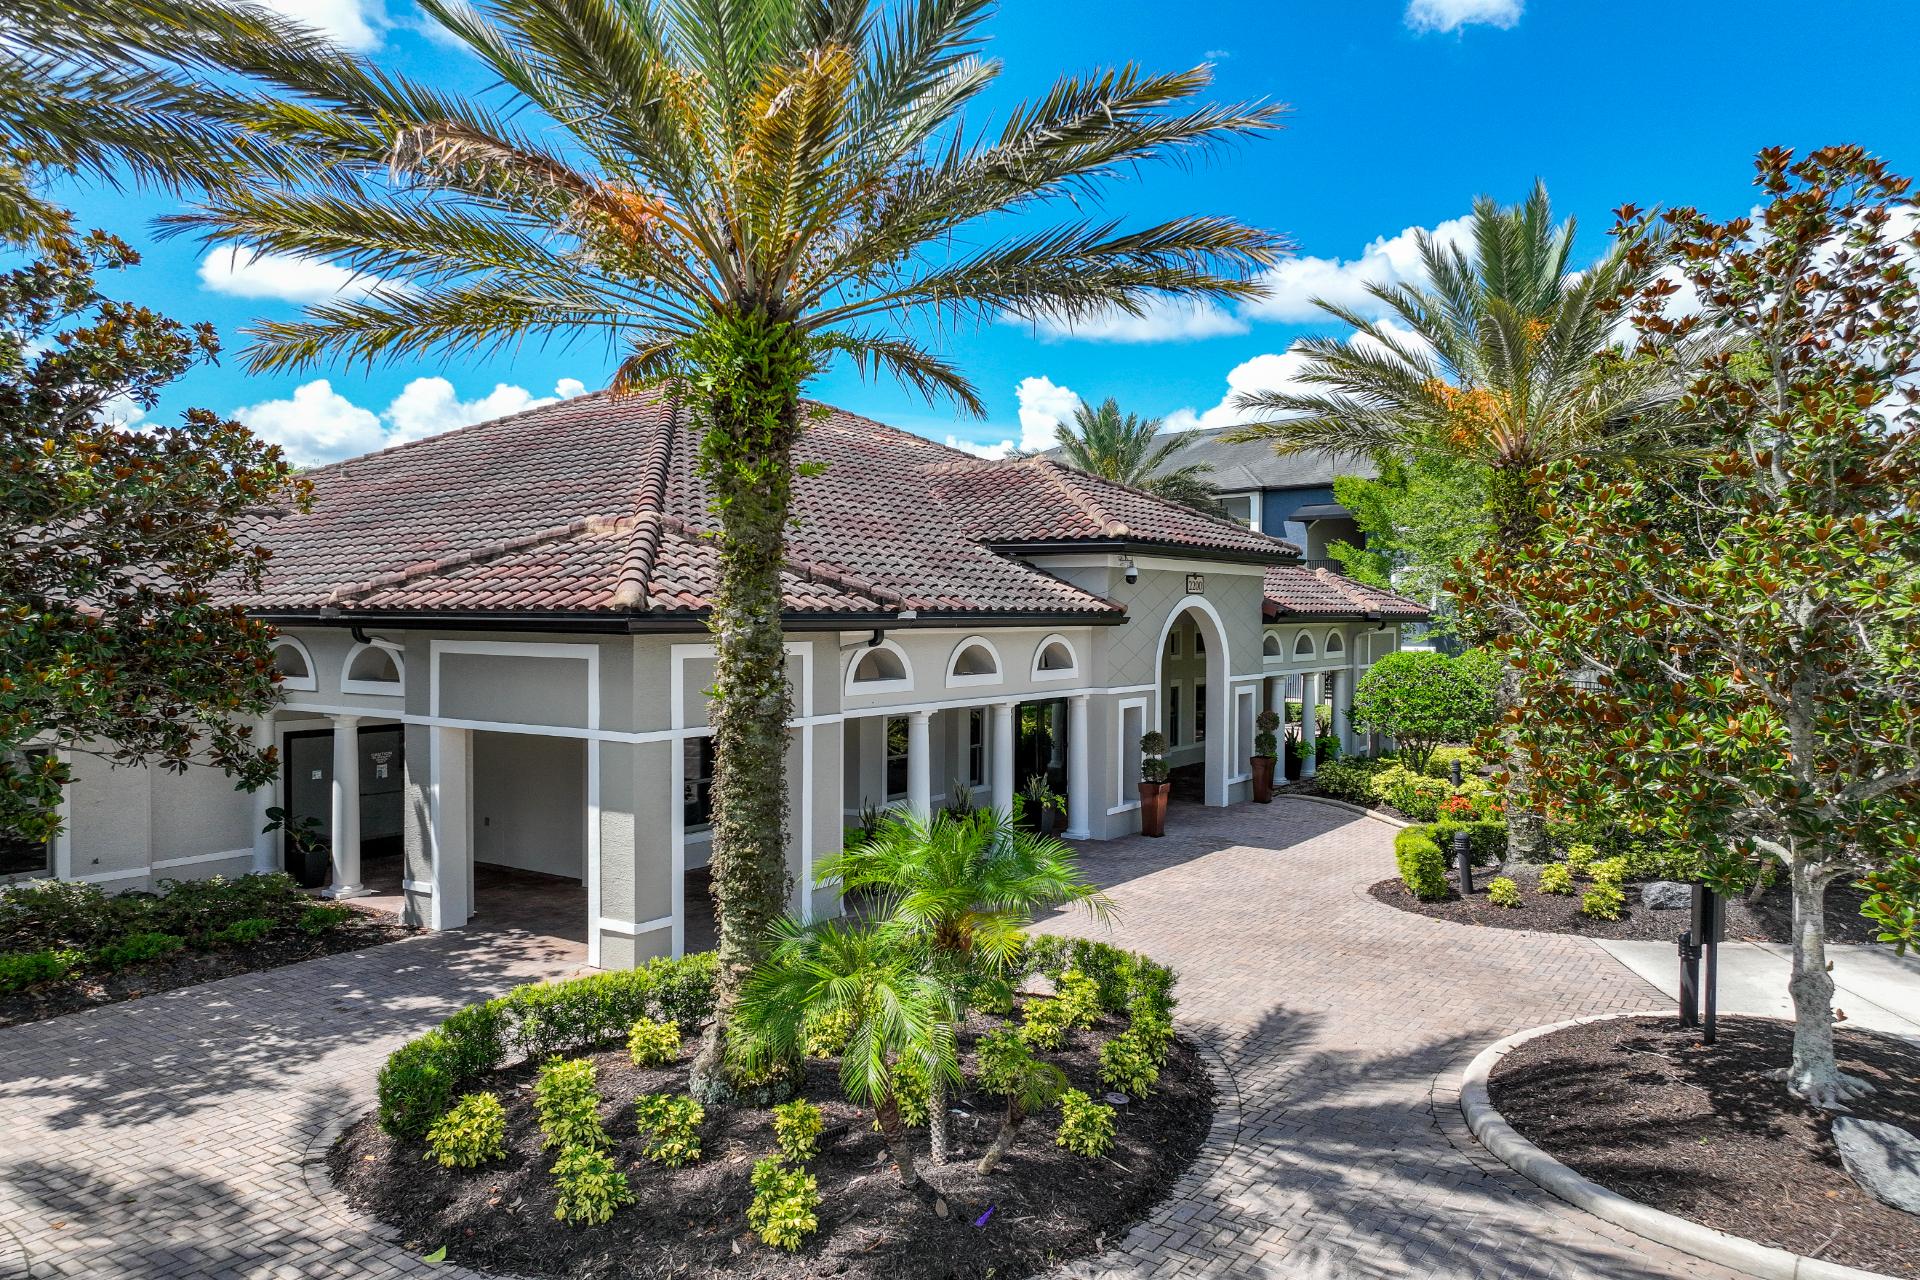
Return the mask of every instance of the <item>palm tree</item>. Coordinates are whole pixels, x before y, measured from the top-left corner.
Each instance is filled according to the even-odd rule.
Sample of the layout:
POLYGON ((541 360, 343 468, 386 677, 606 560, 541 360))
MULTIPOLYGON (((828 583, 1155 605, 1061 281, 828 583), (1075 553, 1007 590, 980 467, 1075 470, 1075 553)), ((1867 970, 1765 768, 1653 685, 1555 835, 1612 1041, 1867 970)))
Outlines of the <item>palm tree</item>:
MULTIPOLYGON (((1416 234, 1425 283, 1368 286, 1388 318, 1376 321, 1347 306, 1316 300, 1316 306, 1356 331, 1348 339, 1302 338, 1294 348, 1307 358, 1299 379, 1307 389, 1244 393, 1236 403, 1259 420, 1228 435, 1233 440, 1269 439, 1281 455, 1311 451, 1352 458, 1371 456, 1407 461, 1424 457, 1485 469, 1491 555, 1517 555, 1539 529, 1535 468, 1568 458, 1635 455, 1658 450, 1666 439, 1662 424, 1685 385, 1684 371, 1698 354, 1682 348, 1628 352, 1619 348, 1617 300, 1646 283, 1656 268, 1655 255, 1631 255, 1621 242, 1585 271, 1570 271, 1576 223, 1554 223, 1546 190, 1537 182, 1526 202, 1506 208, 1483 196, 1474 203, 1471 251, 1416 234)), ((1508 805, 1510 843, 1520 857, 1536 854, 1544 837, 1541 820, 1527 805, 1508 805)), ((1524 787, 1525 761, 1511 752, 1508 763, 1516 794, 1524 787)), ((1515 696, 1517 673, 1506 671, 1501 710, 1515 696)))
POLYGON ((1074 468, 1212 514, 1225 514, 1213 487, 1204 477, 1212 470, 1208 463, 1168 466, 1186 445, 1177 435, 1160 436, 1160 419, 1142 419, 1131 413, 1122 415, 1117 400, 1110 397, 1093 409, 1083 401, 1074 410, 1072 425, 1057 422, 1055 438, 1063 460, 1074 468))
POLYGON ((737 1004, 737 1056, 749 1071, 798 1059, 809 1032, 851 1015, 852 1031, 841 1057, 842 1085, 849 1099, 873 1107, 877 1124, 895 1160, 902 1185, 911 1188, 919 1182, 898 1098, 899 1064, 910 1059, 924 1065, 931 1081, 951 1082, 959 1077, 951 1025, 944 1016, 944 998, 914 950, 876 927, 831 921, 809 926, 785 918, 771 930, 769 952, 745 983, 737 1004))
POLYGON ((1229 218, 1191 214, 1139 229, 1080 215, 1046 226, 1039 213, 1149 159, 1194 156, 1277 124, 1277 105, 1197 105, 1207 68, 1152 75, 1130 66, 1058 82, 987 135, 963 127, 962 112, 997 79, 1000 64, 979 54, 991 0, 478 0, 420 0, 427 17, 499 82, 490 95, 463 98, 383 68, 261 8, 211 0, 26 0, 9 8, 15 34, 0 42, 0 140, 24 158, 202 188, 205 199, 168 223, 217 243, 335 262, 378 282, 366 295, 311 305, 302 319, 256 323, 247 363, 256 371, 502 349, 529 340, 603 336, 622 353, 616 388, 671 384, 701 435, 699 465, 716 514, 719 580, 709 615, 715 646, 713 880, 719 936, 719 1013, 698 1057, 694 1087, 709 1102, 727 1097, 722 1041, 729 1010, 785 900, 787 797, 783 767, 790 714, 779 583, 805 383, 837 356, 978 413, 982 402, 964 374, 905 325, 1018 318, 1069 323, 1114 308, 1136 315, 1160 297, 1247 298, 1281 241, 1229 218))
MULTIPOLYGON (((1009 809, 980 809, 961 817, 939 812, 928 819, 912 816, 888 818, 872 839, 823 862, 816 872, 821 882, 839 880, 846 891, 872 890, 880 930, 927 955, 929 976, 943 996, 943 1014, 952 1032, 983 991, 1003 999, 1012 996, 1007 978, 1017 967, 1026 933, 1038 911, 1070 903, 1084 905, 1102 918, 1112 909, 1109 898, 1079 872, 1072 849, 1059 840, 1021 830, 1009 809)), ((931 1160, 946 1164, 952 1153, 952 1124, 944 1079, 935 1075, 929 1095, 931 1160)))

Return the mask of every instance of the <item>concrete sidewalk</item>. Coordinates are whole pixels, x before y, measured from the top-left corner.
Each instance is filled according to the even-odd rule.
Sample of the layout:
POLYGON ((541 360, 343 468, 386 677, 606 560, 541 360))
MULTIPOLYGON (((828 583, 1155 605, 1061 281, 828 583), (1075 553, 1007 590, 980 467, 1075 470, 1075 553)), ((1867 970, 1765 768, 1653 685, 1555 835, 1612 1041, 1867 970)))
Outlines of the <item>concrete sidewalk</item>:
MULTIPOLYGON (((1845 1013, 1848 1025, 1920 1038, 1920 956, 1899 957, 1883 946, 1830 944, 1827 948, 1836 987, 1834 1006, 1845 1013)), ((1718 1011, 1790 1018, 1794 1015, 1787 986, 1791 970, 1791 949, 1786 944, 1731 942, 1719 947, 1718 1011)), ((1595 940, 1597 945, 1667 996, 1677 1001, 1680 965, 1672 942, 1595 940)))

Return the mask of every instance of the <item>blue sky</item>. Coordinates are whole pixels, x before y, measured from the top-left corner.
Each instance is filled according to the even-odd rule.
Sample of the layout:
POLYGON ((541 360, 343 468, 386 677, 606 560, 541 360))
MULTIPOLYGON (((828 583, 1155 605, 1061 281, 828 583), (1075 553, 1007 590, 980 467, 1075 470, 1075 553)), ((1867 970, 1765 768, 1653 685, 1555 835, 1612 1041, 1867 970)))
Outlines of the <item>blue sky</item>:
MULTIPOLYGON (((1229 421, 1229 389, 1277 384, 1290 374, 1289 342, 1321 330, 1305 300, 1316 292, 1357 299, 1359 282, 1406 270, 1414 226, 1447 231, 1480 192, 1513 202, 1542 177, 1560 214, 1578 216, 1583 259, 1604 248, 1610 210, 1623 202, 1691 204, 1728 216, 1752 206, 1750 156, 1762 146, 1860 142, 1906 174, 1920 175, 1920 79, 1888 72, 1884 52, 1915 40, 1911 0, 1834 0, 1818 5, 1770 0, 1267 0, 1154 5, 1126 0, 1008 0, 989 30, 1006 73, 985 104, 996 115, 1064 73, 1135 60, 1156 71, 1213 62, 1217 98, 1281 100, 1293 108, 1285 130, 1194 170, 1161 165, 1135 173, 1106 194, 1106 212, 1141 222, 1192 212, 1231 214, 1288 236, 1297 253, 1273 275, 1265 302, 1054 335, 1007 323, 942 335, 942 345, 981 389, 992 415, 980 423, 836 368, 810 389, 815 396, 932 436, 982 446, 1039 439, 1076 397, 1116 396, 1126 408, 1182 426, 1229 421)), ((518 350, 483 360, 455 356, 391 367, 320 367, 294 375, 250 376, 237 358, 247 320, 297 314, 297 299, 325 297, 338 283, 334 268, 300 263, 226 271, 190 240, 153 241, 145 223, 170 204, 146 195, 63 190, 84 221, 120 232, 147 250, 144 265, 110 287, 181 318, 216 322, 229 348, 225 363, 187 377, 150 416, 167 420, 191 403, 237 414, 308 462, 330 460, 604 383, 617 359, 600 346, 518 350)), ((410 0, 275 0, 392 66, 452 88, 484 85, 476 66, 420 34, 410 0)))

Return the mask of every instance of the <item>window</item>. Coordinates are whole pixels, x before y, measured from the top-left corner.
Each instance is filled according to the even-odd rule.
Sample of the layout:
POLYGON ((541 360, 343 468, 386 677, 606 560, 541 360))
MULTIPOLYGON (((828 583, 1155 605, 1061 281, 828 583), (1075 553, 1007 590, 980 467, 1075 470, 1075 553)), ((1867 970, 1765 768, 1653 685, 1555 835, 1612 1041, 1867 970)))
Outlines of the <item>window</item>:
POLYGON ((981 707, 968 711, 967 742, 967 780, 970 786, 982 786, 986 784, 985 750, 987 728, 986 721, 987 711, 981 707))
POLYGON ((1001 668, 996 653, 986 641, 969 641, 962 644, 955 654, 948 675, 948 684, 952 686, 986 684, 998 682, 1001 668))
POLYGON ((1331 632, 1328 636, 1325 648, 1325 652, 1329 655, 1344 653, 1344 642, 1339 632, 1331 632))
POLYGON ((1072 678, 1077 675, 1077 656, 1064 638, 1056 636, 1043 640, 1036 653, 1032 675, 1034 679, 1047 680, 1072 678))
POLYGON ((1169 632, 1167 652, 1169 656, 1178 658, 1182 656, 1181 630, 1177 627, 1169 632))
MULTIPOLYGON (((49 876, 53 873, 53 845, 51 840, 33 840, 0 830, 0 877, 20 875, 49 876)), ((37 771, 46 767, 49 750, 35 747, 18 753, 12 759, 13 766, 24 771, 37 771)))
POLYGON ((1219 500, 1227 516, 1234 521, 1250 528, 1254 526, 1253 513, 1253 494, 1224 494, 1219 496, 1219 500))
POLYGON ((715 753, 711 736, 686 738, 683 743, 683 826, 687 831, 711 825, 713 772, 715 753))
POLYGON ((280 675, 283 688, 290 691, 312 691, 317 687, 311 661, 305 647, 290 638, 284 638, 276 643, 273 653, 275 667, 280 675))
POLYGON ((1180 744, 1180 686, 1176 683, 1169 688, 1166 721, 1166 737, 1170 747, 1180 744))
POLYGON ((1207 710, 1206 685, 1202 682, 1194 686, 1195 713, 1194 718, 1194 742, 1204 742, 1207 734, 1206 715, 1207 710))
POLYGON ((862 656, 856 666, 853 678, 855 684, 875 683, 901 680, 905 678, 904 666, 895 652, 884 648, 873 648, 862 656))
POLYGON ((1303 632, 1297 638, 1294 648, 1294 654, 1295 658, 1308 657, 1313 657, 1315 653, 1313 642, 1310 634, 1303 632))
POLYGON ((908 731, 906 717, 893 717, 886 720, 886 749, 885 784, 888 801, 905 798, 907 790, 908 766, 908 731))
POLYGON ((382 642, 355 645, 349 653, 343 673, 342 688, 343 692, 397 695, 403 691, 403 670, 397 648, 382 642))
POLYGON ((1278 634, 1268 633, 1263 640, 1263 656, 1270 657, 1282 657, 1282 647, 1278 634))
POLYGON ((1206 652, 1204 639, 1204 635, 1196 629, 1194 633, 1192 650, 1195 657, 1204 656, 1206 652))

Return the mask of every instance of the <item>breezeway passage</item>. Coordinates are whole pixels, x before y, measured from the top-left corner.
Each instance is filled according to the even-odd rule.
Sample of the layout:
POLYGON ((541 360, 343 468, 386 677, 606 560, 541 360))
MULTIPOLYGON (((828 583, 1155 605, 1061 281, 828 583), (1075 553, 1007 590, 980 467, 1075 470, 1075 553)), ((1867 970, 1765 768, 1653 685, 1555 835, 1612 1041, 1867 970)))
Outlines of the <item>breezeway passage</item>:
MULTIPOLYGON (((1086 1275, 1638 1277, 1729 1274, 1614 1231, 1524 1185, 1472 1146, 1448 1090, 1468 1056, 1509 1031, 1588 1013, 1661 1006, 1660 994, 1586 940, 1468 929, 1392 910, 1364 894, 1391 866, 1389 827, 1326 805, 1282 796, 1269 806, 1179 810, 1165 840, 1131 838, 1083 847, 1083 861, 1119 904, 1110 938, 1179 967, 1182 1028, 1217 1054, 1229 1084, 1214 1141, 1166 1204, 1106 1256, 1078 1270, 1086 1275)), ((168 1280, 398 1274, 462 1276, 457 1268, 427 1265, 348 1219, 321 1171, 303 1165, 331 1125, 369 1105, 375 1070, 387 1052, 458 1006, 581 964, 581 943, 520 933, 468 930, 429 936, 0 1032, 0 1219, 35 1275, 168 1280)), ((1088 933, 1101 927, 1069 917, 1047 927, 1088 933)))

